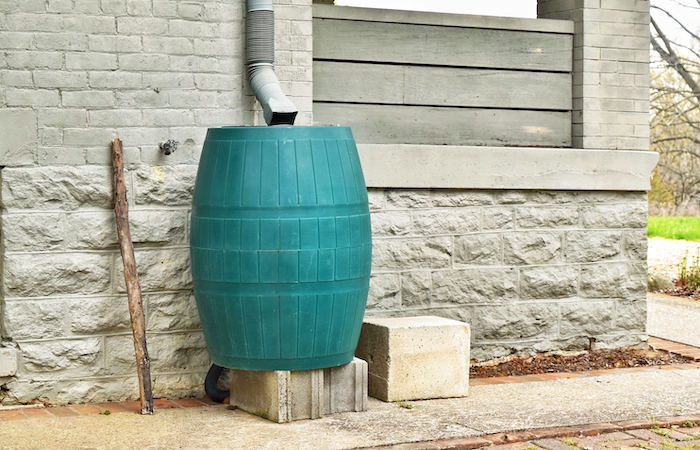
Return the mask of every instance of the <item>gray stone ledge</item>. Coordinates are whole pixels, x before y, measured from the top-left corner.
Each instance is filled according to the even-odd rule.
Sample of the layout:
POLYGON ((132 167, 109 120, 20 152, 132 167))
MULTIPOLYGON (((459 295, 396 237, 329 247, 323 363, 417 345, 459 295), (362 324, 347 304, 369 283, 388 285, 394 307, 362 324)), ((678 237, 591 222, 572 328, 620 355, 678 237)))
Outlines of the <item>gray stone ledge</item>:
POLYGON ((371 188, 402 188, 488 189, 614 191, 648 191, 650 187, 650 177, 659 157, 657 153, 649 151, 617 150, 599 150, 560 148, 531 148, 497 147, 373 144, 359 144, 358 148, 367 185, 371 188))
POLYGON ((574 22, 569 20, 514 18, 456 14, 423 12, 338 6, 313 4, 313 17, 318 18, 400 23, 494 29, 543 32, 549 33, 574 34, 574 22))

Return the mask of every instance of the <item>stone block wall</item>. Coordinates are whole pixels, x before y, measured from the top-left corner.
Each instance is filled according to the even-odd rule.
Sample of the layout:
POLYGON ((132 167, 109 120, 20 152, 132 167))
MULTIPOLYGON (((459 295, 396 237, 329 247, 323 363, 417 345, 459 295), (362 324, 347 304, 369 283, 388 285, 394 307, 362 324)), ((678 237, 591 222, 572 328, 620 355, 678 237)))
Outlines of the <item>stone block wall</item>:
POLYGON ((517 352, 575 350, 639 344, 646 340, 646 197, 645 193, 463 190, 371 189, 370 194, 374 243, 373 269, 368 315, 380 317, 436 315, 470 323, 472 328, 472 359, 489 359, 517 352))
MULTIPOLYGON (((55 402, 100 401, 139 395, 122 263, 117 240, 112 204, 111 168, 97 165, 6 168, 1 171, 3 214, 3 339, 18 351, 19 367, 17 376, 6 382, 8 401, 26 402, 37 399, 55 402)), ((196 172, 196 165, 149 166, 135 165, 126 175, 129 192, 131 227, 146 313, 149 351, 151 357, 155 396, 187 396, 200 390, 209 361, 191 289, 189 262, 188 221, 192 189, 196 172)))
MULTIPOLYGON (((156 396, 203 395, 203 379, 210 363, 191 290, 192 284, 189 263, 189 213, 199 154, 208 127, 265 123, 244 77, 245 2, 234 0, 176 2, 168 0, 11 0, 0 2, 0 163, 2 219, 2 286, 0 308, 2 346, 13 351, 18 363, 16 375, 0 372, 0 404, 45 401, 54 403, 107 401, 139 397, 126 294, 112 208, 111 139, 120 137, 124 144, 131 227, 146 312, 148 340, 156 396), (169 139, 179 142, 176 152, 166 157, 158 146, 169 139)), ((296 124, 311 123, 311 0, 276 0, 276 70, 284 88, 300 110, 296 124)))

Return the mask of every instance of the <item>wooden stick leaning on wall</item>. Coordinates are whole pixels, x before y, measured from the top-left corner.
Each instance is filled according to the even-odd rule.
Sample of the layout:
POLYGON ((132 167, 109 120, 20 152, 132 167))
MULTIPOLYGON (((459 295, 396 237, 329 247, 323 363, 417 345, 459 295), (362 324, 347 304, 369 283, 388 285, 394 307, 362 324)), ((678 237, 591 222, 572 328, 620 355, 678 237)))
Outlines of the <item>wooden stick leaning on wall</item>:
POLYGON ((128 215, 128 205, 124 172, 124 164, 122 143, 120 139, 113 139, 112 144, 112 159, 114 178, 114 207, 116 219, 117 231, 124 267, 124 271, 135 351, 139 384, 141 404, 141 414, 153 414, 154 410, 149 358, 146 344, 145 321, 141 291, 136 265, 132 240, 130 234, 128 215))

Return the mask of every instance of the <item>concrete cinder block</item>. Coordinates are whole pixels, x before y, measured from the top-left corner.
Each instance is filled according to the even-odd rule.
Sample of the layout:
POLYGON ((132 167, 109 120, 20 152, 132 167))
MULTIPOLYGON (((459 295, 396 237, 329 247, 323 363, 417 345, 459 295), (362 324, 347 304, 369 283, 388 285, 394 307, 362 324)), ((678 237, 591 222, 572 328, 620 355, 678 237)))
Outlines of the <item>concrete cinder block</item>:
POLYGON ((278 423, 284 423, 296 420, 315 419, 335 413, 353 411, 358 412, 367 410, 367 363, 355 357, 349 364, 331 368, 301 371, 261 371, 231 370, 231 386, 230 403, 243 410, 278 423))
POLYGON ((351 411, 358 412, 367 410, 368 382, 368 367, 366 362, 358 358, 354 358, 351 363, 336 367, 323 370, 324 392, 323 399, 324 415, 328 415, 341 412, 347 412, 351 411))
POLYGON ((470 326, 463 322, 431 316, 404 318, 367 318, 364 322, 356 356, 367 361, 369 374, 369 395, 384 401, 396 401, 441 398, 463 397, 468 395, 469 358, 470 350, 470 326))

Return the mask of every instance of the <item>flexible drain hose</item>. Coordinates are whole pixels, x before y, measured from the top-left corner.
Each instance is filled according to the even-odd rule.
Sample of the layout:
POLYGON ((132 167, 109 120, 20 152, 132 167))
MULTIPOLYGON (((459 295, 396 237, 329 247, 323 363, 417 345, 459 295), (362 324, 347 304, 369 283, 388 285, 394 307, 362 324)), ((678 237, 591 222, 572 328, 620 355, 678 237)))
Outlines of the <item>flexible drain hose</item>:
POLYGON ((246 25, 247 29, 247 54, 248 78, 254 93, 263 108, 264 119, 268 125, 293 125, 298 110, 283 92, 273 68, 274 56, 274 14, 272 0, 248 0, 246 25))
POLYGON ((213 401, 219 403, 224 403, 230 395, 230 390, 223 390, 218 387, 217 383, 222 373, 224 368, 213 363, 209 370, 205 379, 205 391, 207 396, 213 401))

